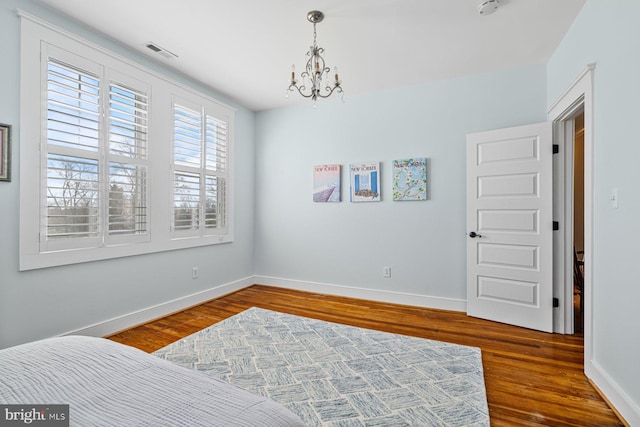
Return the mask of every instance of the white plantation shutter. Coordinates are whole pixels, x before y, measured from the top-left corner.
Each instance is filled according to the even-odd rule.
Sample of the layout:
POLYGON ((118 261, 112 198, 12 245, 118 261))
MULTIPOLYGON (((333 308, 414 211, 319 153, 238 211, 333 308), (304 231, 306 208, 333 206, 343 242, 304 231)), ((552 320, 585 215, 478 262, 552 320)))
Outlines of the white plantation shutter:
POLYGON ((200 174, 186 172, 176 171, 174 181, 174 226, 175 230, 198 230, 200 223, 201 197, 201 185, 200 174))
POLYGON ((178 105, 174 105, 174 164, 181 167, 190 167, 199 170, 201 167, 202 145, 202 118, 200 112, 178 105))
POLYGON ((148 110, 148 98, 144 92, 115 83, 111 82, 109 89, 110 135, 110 153, 118 156, 142 159, 147 159, 148 110))
POLYGON ((201 208, 202 204, 201 197, 201 162, 203 150, 202 131, 202 118, 200 112, 178 105, 174 105, 174 158, 173 227, 175 231, 181 232, 192 231, 188 234, 197 234, 200 228, 201 208))
POLYGON ((109 198, 108 212, 109 232, 110 236, 122 235, 145 234, 147 230, 147 194, 146 190, 147 178, 146 167, 123 163, 109 162, 109 188, 108 192, 109 198))
POLYGON ((147 180, 148 160, 147 156, 148 102, 146 92, 115 81, 106 84, 102 67, 78 58, 79 67, 68 62, 77 62, 68 54, 59 53, 65 60, 49 57, 47 61, 46 90, 47 117, 46 148, 46 203, 43 214, 42 250, 49 250, 97 247, 109 244, 144 240, 147 233, 147 180))
POLYGON ((99 233, 99 184, 98 161, 94 159, 67 156, 48 152, 47 161, 47 174, 46 235, 48 239, 60 239, 98 237, 99 233))
POLYGON ((227 123, 211 116, 207 116, 206 127, 206 168, 209 170, 218 171, 223 173, 226 172, 227 165, 228 145, 228 127, 227 123))
POLYGON ((110 240, 115 241, 117 236, 123 236, 142 235, 147 233, 147 201, 148 149, 148 98, 145 92, 120 83, 111 82, 109 86, 109 157, 108 220, 108 225, 110 240))
POLYGON ((173 200, 173 230, 176 235, 196 235, 219 234, 227 228, 227 202, 228 122, 206 113, 206 107, 191 104, 187 107, 178 101, 174 106, 174 134, 173 165, 174 169, 173 200))
POLYGON ((100 193, 99 152, 101 125, 100 114, 100 78, 94 74, 55 60, 48 60, 46 82, 47 80, 46 187, 46 201, 43 214, 45 219, 44 234, 41 239, 46 249, 58 248, 95 246, 99 244, 100 229, 100 193), (69 243, 69 240, 82 241, 82 243, 69 243), (64 243, 47 243, 64 240, 64 243))
POLYGON ((224 121, 208 115, 206 118, 206 163, 205 167, 206 171, 205 196, 206 200, 205 221, 205 228, 210 230, 215 229, 224 228, 226 224, 226 181, 228 150, 228 124, 224 121))
POLYGON ((205 218, 205 228, 209 230, 223 228, 226 223, 226 183, 225 178, 210 175, 206 175, 205 192, 206 203, 205 218))
POLYGON ((99 144, 100 118, 100 98, 99 77, 54 60, 50 60, 47 65, 47 108, 48 112, 47 121, 47 145, 52 146, 97 152, 99 144))

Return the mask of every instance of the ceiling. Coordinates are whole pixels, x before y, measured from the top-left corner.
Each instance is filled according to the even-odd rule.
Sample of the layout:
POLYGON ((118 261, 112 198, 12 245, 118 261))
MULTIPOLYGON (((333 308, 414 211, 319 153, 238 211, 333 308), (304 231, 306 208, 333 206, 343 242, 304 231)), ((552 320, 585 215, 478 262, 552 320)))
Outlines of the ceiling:
POLYGON ((350 96, 456 77, 546 62, 566 33, 586 0, 500 0, 500 8, 492 15, 480 15, 477 8, 480 0, 166 0, 34 0, 61 12, 110 37, 214 89, 234 101, 252 110, 259 111, 310 101, 292 93, 288 101, 285 97, 292 62, 301 71, 306 61, 306 52, 312 43, 313 26, 305 19, 308 12, 317 8, 325 14, 325 20, 317 25, 318 46, 325 48, 326 65, 339 67, 346 100, 350 96), (166 59, 145 47, 150 41, 175 54, 178 58, 166 59))

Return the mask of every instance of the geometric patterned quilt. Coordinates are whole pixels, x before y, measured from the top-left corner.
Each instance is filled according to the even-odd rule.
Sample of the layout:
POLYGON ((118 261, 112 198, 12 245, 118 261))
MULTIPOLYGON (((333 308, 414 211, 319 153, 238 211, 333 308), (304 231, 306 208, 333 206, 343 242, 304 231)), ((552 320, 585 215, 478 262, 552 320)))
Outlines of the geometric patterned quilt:
POLYGON ((154 355, 195 370, 202 371, 254 393, 266 396, 280 403, 295 413, 309 426, 433 426, 489 426, 489 419, 480 348, 471 347, 365 329, 296 316, 253 307, 156 351, 154 355))

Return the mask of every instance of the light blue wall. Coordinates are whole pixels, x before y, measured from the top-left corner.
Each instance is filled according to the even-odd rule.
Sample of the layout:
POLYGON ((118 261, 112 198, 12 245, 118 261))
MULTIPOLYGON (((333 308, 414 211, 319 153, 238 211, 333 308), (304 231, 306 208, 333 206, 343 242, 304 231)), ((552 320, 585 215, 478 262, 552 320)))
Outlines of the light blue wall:
MULTIPOLYGON (((0 348, 73 330, 247 277, 253 274, 254 160, 254 113, 228 102, 238 108, 236 119, 236 178, 235 243, 113 260, 23 272, 18 272, 18 255, 20 130, 19 67, 20 21, 14 10, 20 8, 118 53, 136 60, 149 68, 162 72, 164 68, 128 51, 112 41, 103 39, 84 27, 79 26, 27 0, 3 0, 0 4, 0 37, 2 48, 2 64, 0 68, 0 122, 13 125, 13 180, 9 183, 0 182, 0 348), (191 279, 191 268, 199 265, 200 278, 196 280, 191 279)), ((174 80, 196 87, 200 87, 180 75, 167 71, 163 72, 174 80)), ((203 92, 224 102, 224 98, 200 86, 203 92)))
MULTIPOLYGON (((459 300, 466 300, 466 133, 544 121, 546 96, 545 66, 538 65, 348 98, 344 105, 339 99, 319 102, 315 112, 310 102, 300 106, 258 113, 256 131, 256 275, 459 300), (428 157, 429 201, 393 202, 391 196, 391 160, 411 157, 428 157), (351 203, 348 196, 349 184, 348 164, 365 161, 380 161, 382 165, 381 181, 382 201, 374 203, 351 203), (339 203, 313 203, 312 198, 312 166, 327 163, 342 164, 343 201, 339 203), (383 265, 392 267, 392 278, 382 278, 383 265)), ((348 79, 345 74, 345 87, 348 92, 348 79)))
POLYGON ((640 356, 640 309, 639 251, 638 236, 639 232, 640 194, 638 187, 640 180, 640 138, 637 128, 640 112, 640 3, 636 0, 588 0, 566 37, 548 63, 548 103, 553 102, 589 62, 595 62, 594 85, 594 182, 593 318, 594 322, 593 338, 595 362, 614 380, 635 403, 636 408, 640 407, 640 370, 638 363, 640 356), (609 199, 612 188, 618 188, 619 208, 612 210, 609 199))

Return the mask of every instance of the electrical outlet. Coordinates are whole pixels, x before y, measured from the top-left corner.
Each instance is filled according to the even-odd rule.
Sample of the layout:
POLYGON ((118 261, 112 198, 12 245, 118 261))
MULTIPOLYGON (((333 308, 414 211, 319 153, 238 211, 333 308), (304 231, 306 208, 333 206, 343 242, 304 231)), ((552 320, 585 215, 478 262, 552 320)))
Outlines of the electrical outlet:
POLYGON ((383 277, 389 278, 390 276, 391 278, 391 267, 383 267, 383 277))
POLYGON ((199 276, 199 268, 197 267, 193 267, 192 270, 192 279, 197 279, 199 276))

